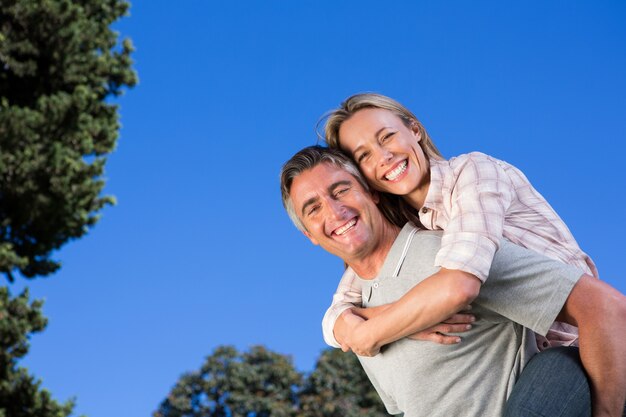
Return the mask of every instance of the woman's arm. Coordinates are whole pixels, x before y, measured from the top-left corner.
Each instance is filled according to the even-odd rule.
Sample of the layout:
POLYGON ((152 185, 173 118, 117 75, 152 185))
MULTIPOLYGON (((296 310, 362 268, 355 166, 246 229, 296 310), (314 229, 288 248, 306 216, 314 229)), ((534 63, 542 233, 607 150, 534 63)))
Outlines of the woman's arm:
MULTIPOLYGON (((409 335, 407 337, 414 340, 427 341, 439 344, 449 345, 459 343, 462 339, 455 333, 462 333, 471 329, 473 323, 476 319, 474 315, 468 312, 472 307, 469 305, 463 308, 463 312, 452 315, 440 323, 433 326, 409 335)), ((349 338, 348 333, 352 327, 372 318, 376 317, 389 308, 393 304, 388 304, 382 306, 367 308, 356 308, 345 310, 337 320, 334 329, 335 337, 339 343, 349 338)), ((346 352, 351 350, 347 343, 342 343, 341 348, 346 352)), ((370 351, 369 354, 373 355, 376 352, 370 351)))
MULTIPOLYGON (((517 191, 505 168, 506 164, 490 156, 479 153, 472 153, 460 157, 451 162, 449 177, 446 182, 446 192, 442 191, 442 206, 438 211, 438 224, 443 230, 441 247, 435 259, 435 266, 463 271, 474 275, 484 282, 487 278, 495 253, 503 236, 505 220, 517 191)), ((427 212, 432 207, 425 207, 427 212)))
MULTIPOLYGON (((333 303, 326 313, 323 320, 323 331, 326 342, 333 347, 340 347, 345 351, 351 350, 350 341, 351 337, 349 332, 353 331, 355 326, 383 314, 389 308, 395 304, 389 304, 376 307, 361 308, 361 292, 360 283, 351 269, 347 269, 333 298, 333 303), (349 285, 354 282, 358 285, 349 285), (358 286, 358 291, 353 287, 358 286)), ((432 342, 442 344, 452 344, 460 342, 459 336, 450 336, 445 333, 458 333, 468 330, 467 326, 476 319, 470 314, 452 314, 444 315, 442 319, 431 322, 432 318, 427 318, 425 322, 417 321, 410 328, 416 330, 407 334, 412 339, 432 342)), ((420 304, 420 292, 416 292, 412 299, 405 302, 420 304)), ((469 302, 453 312, 469 309, 469 302)), ((366 350, 353 341, 358 352, 366 350)), ((444 312, 451 310, 446 306, 442 306, 444 312)), ((438 318, 438 312, 434 309, 433 316, 438 318)), ((362 331, 368 331, 368 325, 362 331)), ((430 297, 427 293, 423 297, 430 297)), ((396 340, 405 336, 399 336, 396 340)), ((382 316, 384 321, 386 316, 382 316)))
POLYGON ((394 303, 390 304, 368 320, 356 319, 348 316, 350 320, 342 321, 338 328, 344 349, 349 348, 359 355, 370 356, 377 354, 382 346, 428 328, 444 321, 458 312, 467 308, 479 293, 481 281, 473 275, 462 271, 443 269, 425 279, 411 289, 400 299, 394 303))

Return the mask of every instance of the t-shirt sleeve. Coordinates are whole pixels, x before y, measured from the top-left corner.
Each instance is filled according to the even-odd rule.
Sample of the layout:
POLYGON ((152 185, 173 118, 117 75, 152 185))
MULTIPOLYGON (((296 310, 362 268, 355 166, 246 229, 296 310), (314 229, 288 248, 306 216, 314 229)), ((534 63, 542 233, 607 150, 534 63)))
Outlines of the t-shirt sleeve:
POLYGON ((326 312, 322 321, 322 329, 325 342, 331 347, 340 348, 340 344, 335 339, 333 330, 337 318, 346 310, 353 307, 361 307, 362 303, 361 285, 355 273, 351 268, 347 268, 342 277, 333 298, 332 303, 326 312))
POLYGON ((482 287, 480 293, 475 302, 486 308, 530 329, 539 334, 545 336, 561 310, 573 288, 585 271, 552 259, 504 240, 502 240, 493 260, 488 279, 482 287))
POLYGON ((376 360, 373 358, 363 357, 357 355, 362 365, 363 369, 367 375, 371 383, 374 387, 385 407, 387 412, 391 415, 403 416, 402 411, 398 407, 397 403, 392 396, 387 393, 382 387, 378 380, 377 376, 377 372, 373 372, 368 365, 369 361, 376 360))
POLYGON ((502 236, 506 212, 512 201, 514 193, 513 184, 499 161, 479 153, 471 153, 463 164, 454 168, 458 174, 452 190, 449 205, 449 220, 443 234, 441 248, 435 259, 435 265, 446 268, 461 270, 475 275, 483 282, 487 279, 492 261, 502 236))

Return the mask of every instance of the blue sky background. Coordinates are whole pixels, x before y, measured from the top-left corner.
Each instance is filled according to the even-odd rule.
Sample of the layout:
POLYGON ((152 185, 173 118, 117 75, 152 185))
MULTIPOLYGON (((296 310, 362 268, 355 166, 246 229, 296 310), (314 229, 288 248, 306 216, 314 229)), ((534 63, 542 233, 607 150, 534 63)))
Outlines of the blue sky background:
MULTIPOLYGON (((292 356, 297 369, 310 371, 324 346, 319 323, 342 271, 342 263, 312 245, 291 225, 281 206, 278 184, 279 167, 298 149, 316 142, 314 127, 320 115, 354 92, 377 91, 398 99, 416 113, 446 157, 478 150, 508 161, 522 169, 568 224, 583 249, 595 259, 602 278, 626 292, 623 240, 626 235, 623 150, 626 130, 626 4, 621 1, 534 1, 517 3, 497 1, 394 1, 290 1, 238 2, 134 0, 130 15, 115 27, 136 44, 135 60, 141 83, 119 100, 123 126, 117 150, 108 161, 106 194, 116 195, 119 205, 104 209, 102 220, 85 238, 67 245, 57 255, 64 267, 54 276, 29 283, 33 296, 46 299, 44 311, 51 321, 46 332, 33 338, 31 351, 24 363, 59 400, 77 396, 77 413, 95 417, 149 416, 184 371, 196 370, 217 345, 232 344, 243 350, 256 343, 292 356)), ((11 290, 16 294, 24 284, 24 279, 11 290)))

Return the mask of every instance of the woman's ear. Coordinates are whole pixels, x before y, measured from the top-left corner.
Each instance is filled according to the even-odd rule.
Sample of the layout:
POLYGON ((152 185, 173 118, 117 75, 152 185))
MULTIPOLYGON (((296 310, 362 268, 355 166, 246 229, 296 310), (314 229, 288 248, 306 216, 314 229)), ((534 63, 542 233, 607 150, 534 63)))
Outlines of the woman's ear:
POLYGON ((411 124, 410 126, 411 130, 414 134, 416 136, 417 142, 420 142, 422 138, 421 132, 419 127, 419 123, 415 120, 411 120, 411 124))

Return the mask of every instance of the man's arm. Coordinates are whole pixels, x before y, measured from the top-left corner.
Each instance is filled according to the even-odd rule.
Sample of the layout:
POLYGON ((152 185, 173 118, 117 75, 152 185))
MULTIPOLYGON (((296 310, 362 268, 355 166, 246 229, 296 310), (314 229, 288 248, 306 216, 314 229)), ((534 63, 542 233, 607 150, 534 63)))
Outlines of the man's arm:
POLYGON ((358 354, 364 356, 371 356, 376 354, 382 346, 433 326, 442 322, 459 311, 464 310, 478 295, 481 285, 481 281, 471 274, 456 270, 442 269, 416 285, 396 302, 368 312, 371 318, 367 320, 352 317, 348 315, 342 315, 335 327, 335 336, 341 343, 344 348, 348 347, 358 354))
POLYGON ((340 281, 336 291, 333 297, 331 306, 327 310, 322 321, 322 328, 324 340, 329 346, 338 348, 341 347, 341 340, 337 339, 335 327, 336 322, 341 315, 346 311, 352 308, 361 307, 362 303, 361 294, 361 287, 356 275, 351 268, 347 268, 344 273, 340 281))

